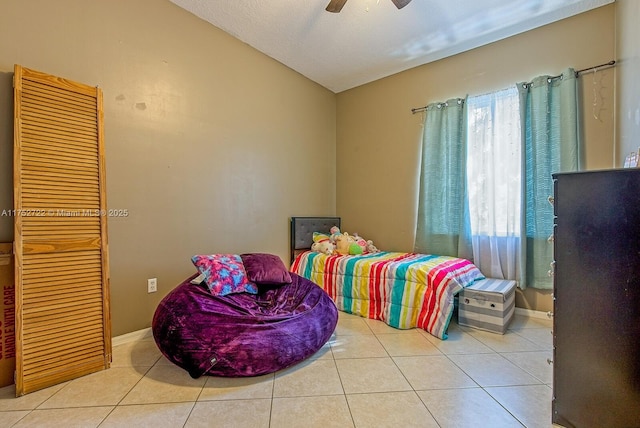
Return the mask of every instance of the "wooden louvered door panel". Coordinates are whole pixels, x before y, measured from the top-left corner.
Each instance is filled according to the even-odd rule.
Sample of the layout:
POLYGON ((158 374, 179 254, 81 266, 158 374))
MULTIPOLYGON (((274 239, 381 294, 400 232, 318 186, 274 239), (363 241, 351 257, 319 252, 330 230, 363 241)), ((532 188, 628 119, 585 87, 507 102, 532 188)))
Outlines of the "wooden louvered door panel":
POLYGON ((16 65, 14 81, 15 115, 14 176, 16 284, 16 392, 18 396, 109 367, 111 359, 111 332, 110 328, 105 189, 101 90, 93 87, 52 76, 16 65))

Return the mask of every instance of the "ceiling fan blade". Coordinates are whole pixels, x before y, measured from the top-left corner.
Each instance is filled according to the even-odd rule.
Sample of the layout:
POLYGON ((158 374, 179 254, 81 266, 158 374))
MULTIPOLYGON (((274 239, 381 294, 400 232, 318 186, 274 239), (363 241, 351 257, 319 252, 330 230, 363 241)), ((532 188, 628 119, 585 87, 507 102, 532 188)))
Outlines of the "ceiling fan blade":
POLYGON ((410 0, 392 0, 392 1, 397 8, 400 9, 404 7, 410 3, 412 1, 410 0))
POLYGON ((331 0, 327 7, 326 6, 326 11, 334 13, 337 13, 341 11, 347 0, 331 0))

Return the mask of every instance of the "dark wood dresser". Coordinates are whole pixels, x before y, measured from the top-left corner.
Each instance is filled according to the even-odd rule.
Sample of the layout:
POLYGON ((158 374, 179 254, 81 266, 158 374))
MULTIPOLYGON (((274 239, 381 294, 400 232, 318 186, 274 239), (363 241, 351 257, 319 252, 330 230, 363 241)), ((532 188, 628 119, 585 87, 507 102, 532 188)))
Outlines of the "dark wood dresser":
POLYGON ((640 168, 553 174, 555 185, 554 209, 555 213, 554 249, 555 257, 553 342, 553 389, 552 422, 567 427, 640 427, 640 168))

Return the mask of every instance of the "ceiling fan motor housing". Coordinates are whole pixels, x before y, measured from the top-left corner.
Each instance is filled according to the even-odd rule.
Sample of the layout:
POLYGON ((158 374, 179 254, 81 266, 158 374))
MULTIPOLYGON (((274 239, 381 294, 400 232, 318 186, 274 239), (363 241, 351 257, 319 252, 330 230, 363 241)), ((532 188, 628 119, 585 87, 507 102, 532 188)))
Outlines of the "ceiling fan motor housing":
MULTIPOLYGON (((328 12, 337 13, 341 11, 347 0, 331 0, 326 9, 328 12)), ((391 0, 398 9, 402 8, 409 4, 411 0, 391 0)))

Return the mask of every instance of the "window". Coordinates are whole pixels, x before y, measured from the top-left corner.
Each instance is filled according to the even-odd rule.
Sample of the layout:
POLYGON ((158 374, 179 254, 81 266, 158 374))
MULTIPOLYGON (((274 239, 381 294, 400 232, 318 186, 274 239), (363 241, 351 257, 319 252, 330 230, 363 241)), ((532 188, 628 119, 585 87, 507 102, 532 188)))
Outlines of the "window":
POLYGON ((509 277, 514 278, 518 270, 517 263, 520 245, 522 186, 521 136, 519 95, 516 86, 496 92, 467 98, 467 180, 472 241, 474 260, 483 272, 496 278, 509 277))
POLYGON ((507 89, 484 95, 467 98, 463 113, 453 104, 432 103, 426 108, 422 146, 422 161, 414 251, 471 258, 487 277, 517 279, 522 290, 527 286, 549 290, 554 284, 547 274, 553 255, 553 246, 546 240, 553 231, 553 209, 547 201, 553 193, 552 173, 578 170, 579 161, 578 103, 576 73, 569 68, 559 76, 540 76, 507 89), (448 225, 449 229, 442 229, 440 225, 448 225))

